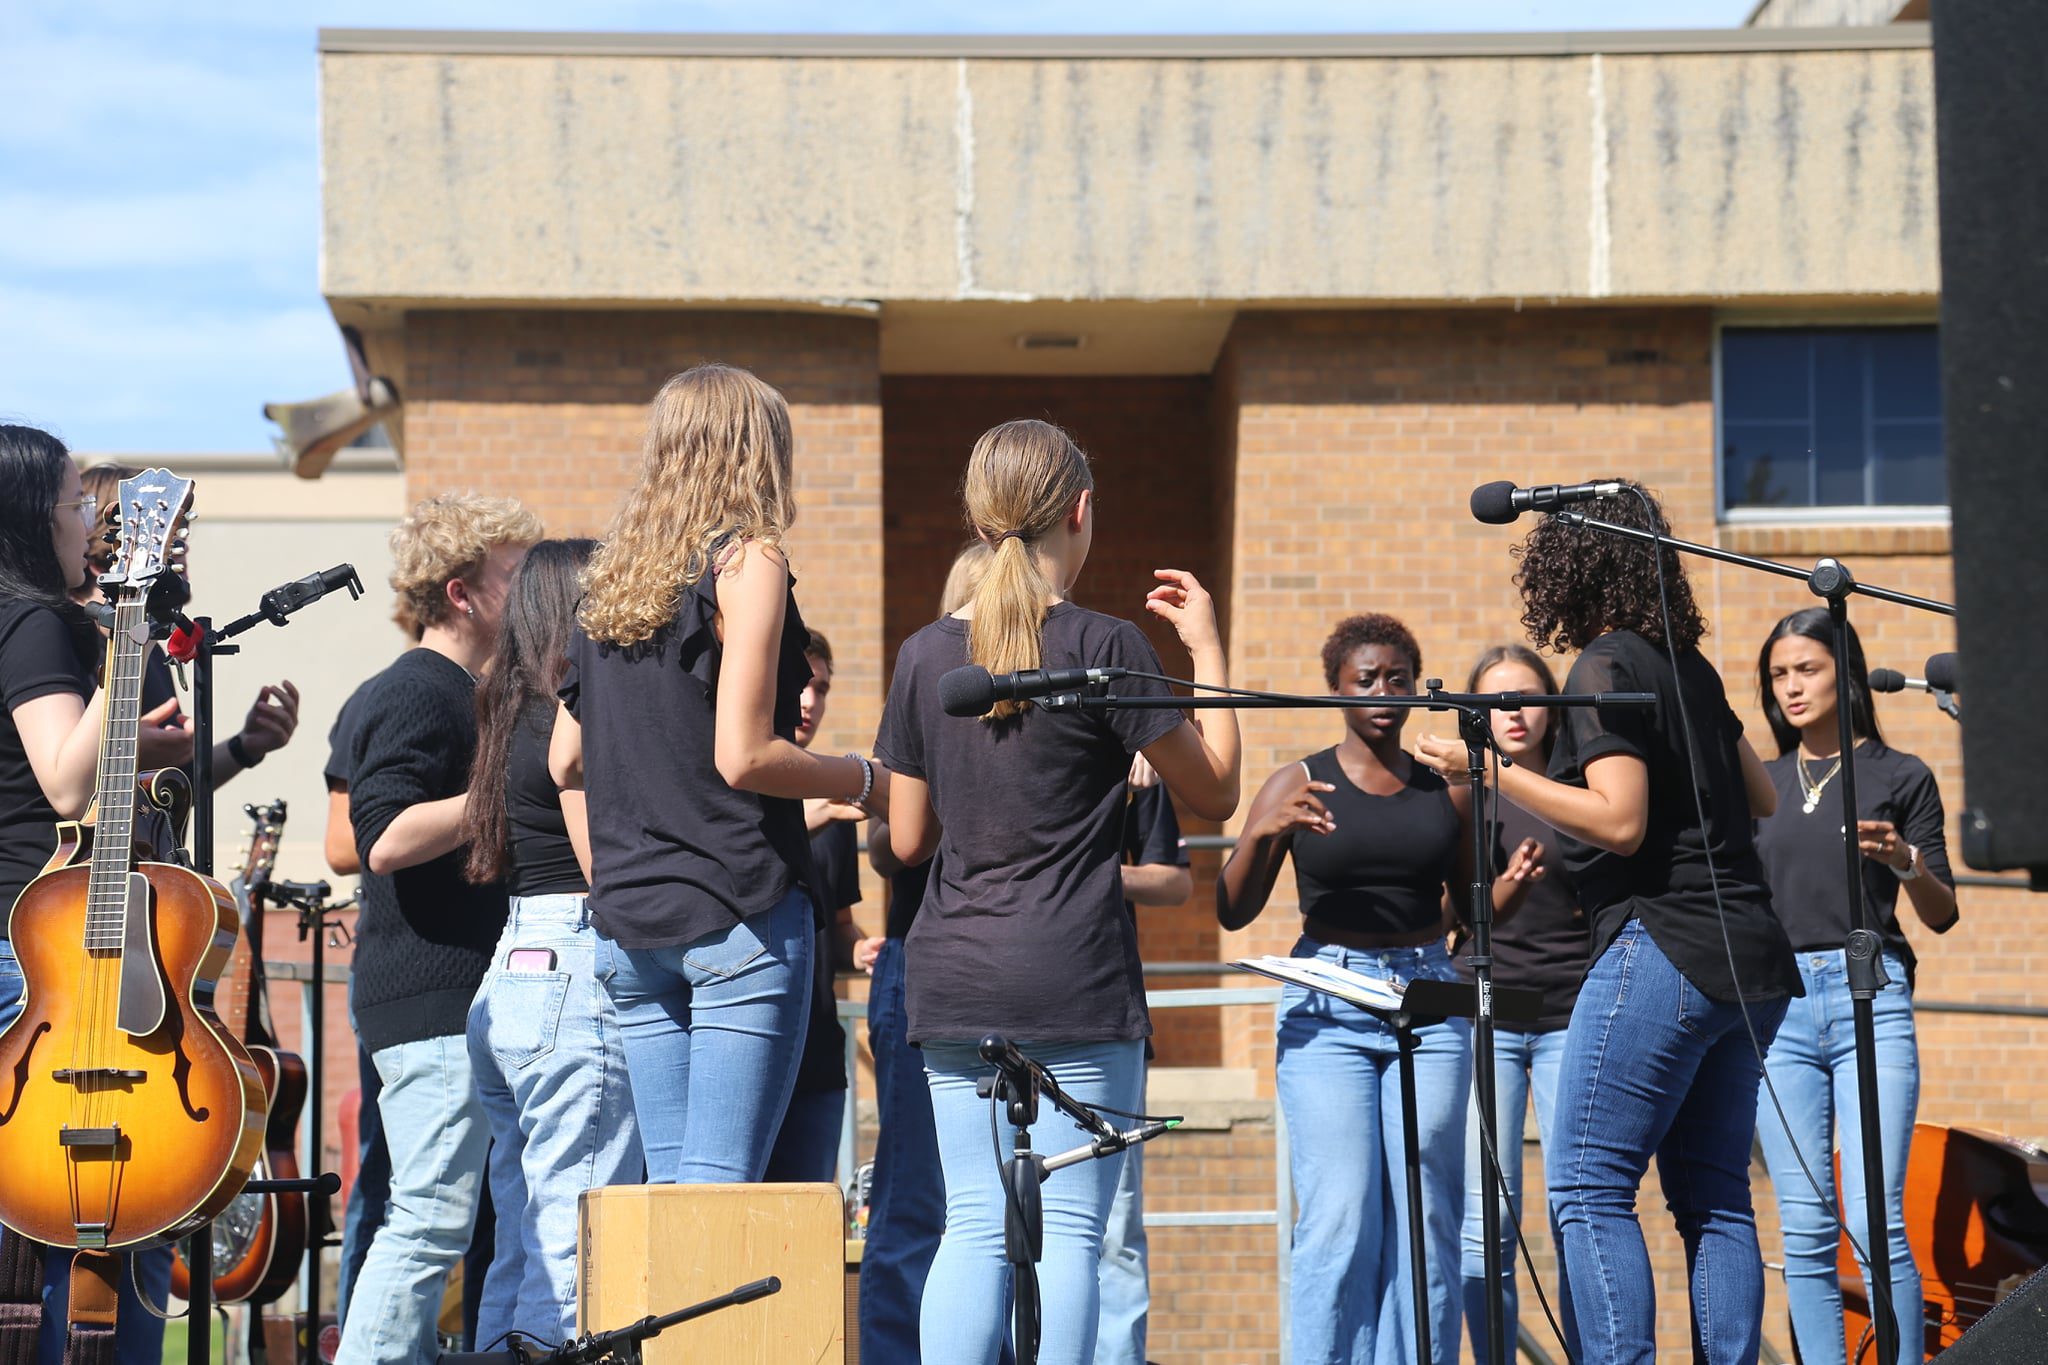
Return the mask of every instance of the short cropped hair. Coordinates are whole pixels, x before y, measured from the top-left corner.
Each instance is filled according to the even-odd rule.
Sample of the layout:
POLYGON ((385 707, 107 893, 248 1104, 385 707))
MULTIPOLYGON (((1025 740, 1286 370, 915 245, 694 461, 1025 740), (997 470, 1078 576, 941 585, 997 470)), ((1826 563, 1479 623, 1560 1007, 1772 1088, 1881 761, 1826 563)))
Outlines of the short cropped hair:
POLYGON ((390 541, 394 564, 389 581, 398 598, 395 619, 415 639, 426 629, 444 622, 453 613, 444 588, 452 580, 470 578, 497 547, 532 545, 544 537, 541 519, 516 499, 465 492, 436 495, 417 504, 393 532, 390 541))
POLYGON ((1346 663, 1357 650, 1368 645, 1383 645, 1396 648, 1406 653, 1416 674, 1422 671, 1422 656, 1419 645, 1412 633, 1398 618, 1382 613, 1366 613, 1345 618, 1337 624, 1322 647, 1322 659, 1327 685, 1334 691, 1346 663))
POLYGON ((806 648, 806 655, 825 664, 829 672, 835 667, 832 648, 827 637, 821 631, 811 630, 806 648))

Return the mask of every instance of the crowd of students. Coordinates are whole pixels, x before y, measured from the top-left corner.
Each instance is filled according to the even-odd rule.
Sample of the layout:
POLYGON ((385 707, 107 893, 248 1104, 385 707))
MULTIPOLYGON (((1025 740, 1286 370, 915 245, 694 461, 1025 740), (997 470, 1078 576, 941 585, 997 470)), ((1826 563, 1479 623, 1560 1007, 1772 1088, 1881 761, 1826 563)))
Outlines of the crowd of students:
MULTIPOLYGON (((955 667, 1166 670, 1136 625, 1071 601, 1098 527, 1089 461, 1064 430, 1037 420, 996 426, 965 457, 961 512, 970 534, 930 622, 902 643, 871 755, 815 752, 833 681, 832 646, 804 621, 783 540, 796 516, 790 418, 780 393, 742 369, 705 364, 673 377, 653 399, 640 471, 601 542, 552 539, 517 500, 450 493, 415 506, 392 537, 399 625, 416 644, 354 693, 330 736, 328 860, 364 885, 349 1011, 362 1045, 364 1164, 344 1224, 341 1365, 434 1360, 442 1285, 467 1254, 474 1346, 573 1333, 577 1197, 607 1183, 832 1180, 847 1088, 831 972, 865 968, 880 1125, 861 1290, 863 1359, 995 1363, 1009 1352, 1003 1203, 975 1040, 993 1031, 1015 1039, 1084 1102, 1141 1112, 1149 1032, 1134 905, 1181 903, 1191 890, 1173 808, 1223 822, 1239 807, 1241 742, 1232 711, 1045 711, 1005 701, 980 721, 945 716, 938 681, 955 667), (871 863, 891 886, 883 935, 858 936, 857 830, 864 822, 871 863)), ((1456 978, 1473 821, 1488 818, 1497 979, 1541 992, 1540 1018, 1501 1026, 1494 1055, 1506 1213, 1522 1219, 1519 1152, 1532 1100, 1562 1271, 1555 1287, 1574 1360, 1650 1361, 1656 1318, 1635 1193, 1653 1157, 1686 1249, 1698 1358, 1756 1359, 1764 1278, 1750 1201, 1749 1143, 1760 1134, 1784 1216, 1788 1286, 1802 1359, 1843 1357, 1833 1202, 1806 1180, 1840 1136, 1848 1219, 1860 1229, 1860 1157, 1847 1030, 1834 670, 1848 669, 1856 728, 1862 885, 1894 970, 1878 1008, 1886 1163, 1895 1229, 1918 1081, 1899 890, 1936 933, 1956 922, 1939 794, 1924 764, 1881 740, 1859 648, 1838 661, 1812 611, 1787 616, 1761 648, 1757 685, 1780 757, 1755 755, 1698 643, 1706 628, 1679 561, 1541 521, 1517 551, 1529 642, 1575 656, 1565 691, 1654 691, 1655 709, 1497 712, 1498 802, 1473 799, 1460 739, 1405 735, 1408 711, 1369 700, 1415 692, 1424 661, 1414 633, 1383 613, 1338 621, 1320 656, 1329 690, 1356 698, 1332 744, 1267 776, 1213 889, 1223 928, 1250 924, 1292 861, 1303 927, 1293 952, 1393 982, 1456 978), (1756 1096, 1768 1073, 1792 1132, 1756 1096)), ((1276 1011, 1277 1082, 1298 1193, 1288 1328, 1296 1362, 1408 1361, 1414 1341, 1395 1035, 1366 1011, 1290 986, 1276 1011)), ((0 427, 0 896, 11 902, 91 793, 98 634, 74 597, 89 594, 92 505, 62 444, 32 428, 0 427)), ((1146 1310, 1140 1162, 1136 1151, 1064 1170, 1046 1184, 1041 1360, 1143 1362, 1146 1310)), ((1470 1024, 1425 1027, 1415 1057, 1431 1337, 1438 1360, 1458 1358, 1461 1320, 1484 1349, 1483 1148, 1470 1113, 1470 1024)), ((1174 630, 1197 683, 1227 685, 1226 655, 1207 590, 1172 568, 1114 591, 1174 630)), ((228 773, 292 738, 297 694, 268 688, 224 753, 228 773)), ((1502 644, 1472 665, 1472 690, 1556 692, 1543 655, 1502 644)), ((145 766, 190 758, 173 694, 144 725, 145 766)), ((1666 531, 1656 500, 1633 485, 1593 509, 1605 520, 1666 531)), ((1891 1253, 1903 1340, 1914 1343, 1918 1282, 1901 1234, 1891 1253)), ((0 938, 0 1024, 16 1011, 20 979, 0 938)), ((1132 676, 1118 692, 1165 695, 1165 685, 1132 676)))

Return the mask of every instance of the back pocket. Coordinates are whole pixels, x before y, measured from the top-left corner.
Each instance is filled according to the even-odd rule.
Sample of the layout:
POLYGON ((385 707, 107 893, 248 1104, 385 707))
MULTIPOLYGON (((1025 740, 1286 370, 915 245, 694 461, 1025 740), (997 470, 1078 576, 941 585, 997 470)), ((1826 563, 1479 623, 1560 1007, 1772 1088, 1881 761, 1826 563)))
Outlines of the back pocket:
POLYGON ((506 1068, 515 1069, 529 1064, 554 1050, 570 976, 563 972, 497 973, 487 987, 488 1011, 487 1039, 492 1055, 506 1068))

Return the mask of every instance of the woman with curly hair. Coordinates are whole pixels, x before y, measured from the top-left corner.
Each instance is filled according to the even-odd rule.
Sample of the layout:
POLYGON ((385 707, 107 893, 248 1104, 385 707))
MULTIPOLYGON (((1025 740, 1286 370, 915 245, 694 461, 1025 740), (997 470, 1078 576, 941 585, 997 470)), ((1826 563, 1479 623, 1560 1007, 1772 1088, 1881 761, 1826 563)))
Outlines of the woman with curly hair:
POLYGON ((557 784, 586 794, 591 856, 590 916, 600 936, 596 970, 616 1006, 649 1175, 657 1183, 735 1183, 760 1180, 797 1074, 810 990, 814 897, 803 798, 865 802, 878 794, 867 758, 816 756, 793 742, 811 666, 782 541, 795 516, 790 418, 783 396, 743 368, 704 363, 667 380, 652 403, 641 471, 590 566, 549 753, 557 784))
MULTIPOLYGON (((1653 1156, 1688 1257, 1695 1360, 1753 1363, 1759 1352, 1763 1281, 1747 1172, 1763 1053, 1800 983, 1752 838, 1752 815, 1772 812, 1776 792, 1727 702, 1720 678, 1696 647, 1707 628, 1675 552, 1580 529, 1545 516, 1517 549, 1525 628, 1538 646, 1581 651, 1564 686, 1567 692, 1644 691, 1658 694, 1654 709, 1569 709, 1560 721, 1547 776, 1523 764, 1500 769, 1499 794, 1560 832, 1564 861, 1592 926, 1592 965, 1573 1008, 1557 1085, 1555 1130, 1545 1143, 1546 1179, 1573 1302, 1570 1356, 1607 1365, 1649 1365, 1656 1353, 1653 1274, 1636 1214, 1636 1192, 1653 1156), (1659 602, 1668 593, 1670 630, 1659 602)), ((1591 517, 1668 535, 1664 513, 1651 494, 1633 485, 1586 508, 1591 517)), ((1453 782, 1465 780, 1463 742, 1425 736, 1416 756, 1453 782)))
MULTIPOLYGON (((1217 914, 1224 929, 1241 930, 1262 912, 1288 856, 1293 860, 1304 932, 1292 952, 1402 985, 1417 978, 1456 979, 1445 945, 1455 889, 1469 883, 1471 818, 1467 796, 1402 751, 1407 708, 1346 707, 1342 740, 1272 774, 1253 801, 1238 841, 1217 882, 1217 914)), ((1290 1317, 1293 1359, 1311 1365, 1411 1361, 1415 1332, 1397 1042, 1393 1029, 1363 1009, 1318 992, 1287 986, 1277 1013, 1277 1089, 1291 1135, 1292 1177, 1299 1196, 1293 1243, 1290 1317)), ((1431 1344, 1436 1362, 1458 1359, 1460 1314, 1459 1221, 1462 1208, 1466 1091, 1470 1076, 1469 1020, 1451 1020, 1418 1030, 1413 1060, 1423 1192, 1431 1344)), ((1423 659, 1413 634, 1395 617, 1369 613, 1340 621, 1321 651, 1326 682, 1340 697, 1414 695, 1423 659)), ((1514 885, 1496 881, 1496 908, 1511 909, 1514 885)))

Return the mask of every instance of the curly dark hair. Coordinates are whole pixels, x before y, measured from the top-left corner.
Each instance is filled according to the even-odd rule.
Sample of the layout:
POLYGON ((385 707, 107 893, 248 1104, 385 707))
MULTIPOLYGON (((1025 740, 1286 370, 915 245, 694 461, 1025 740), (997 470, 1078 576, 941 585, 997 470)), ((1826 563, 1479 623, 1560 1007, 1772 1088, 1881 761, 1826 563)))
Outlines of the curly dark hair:
MULTIPOLYGON (((1659 600, 1657 567, 1649 547, 1636 540, 1573 526, 1546 514, 1512 552, 1520 564, 1513 578, 1525 602, 1521 619, 1533 644, 1556 651, 1581 650, 1604 633, 1627 629, 1656 644, 1690 649, 1708 632, 1677 551, 1662 550, 1674 640, 1666 642, 1659 600)), ((1593 500, 1583 507, 1588 517, 1669 536, 1670 525, 1655 495, 1630 481, 1620 494, 1593 500)))
POLYGON ((1400 649, 1408 655, 1415 673, 1419 675, 1422 669, 1422 653, 1413 633, 1397 618, 1381 612, 1349 616, 1338 623, 1323 645, 1321 655, 1327 684, 1334 691, 1345 664, 1358 649, 1370 645, 1384 645, 1400 649))

